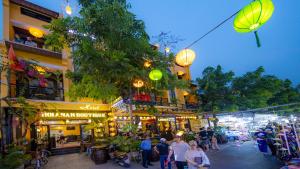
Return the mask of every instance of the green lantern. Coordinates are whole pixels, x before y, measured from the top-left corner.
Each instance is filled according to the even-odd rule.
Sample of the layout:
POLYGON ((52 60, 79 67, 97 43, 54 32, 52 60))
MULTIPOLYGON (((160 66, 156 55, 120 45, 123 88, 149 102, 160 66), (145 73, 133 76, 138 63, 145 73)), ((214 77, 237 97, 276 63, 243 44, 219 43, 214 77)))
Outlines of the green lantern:
POLYGON ((237 32, 242 33, 254 32, 255 33, 256 41, 259 48, 260 46, 260 42, 258 37, 257 30, 263 25, 270 19, 272 15, 274 10, 274 6, 272 0, 255 0, 240 10, 235 18, 234 23, 234 28, 237 32))
POLYGON ((161 79, 162 77, 162 72, 161 71, 157 69, 153 69, 149 74, 149 78, 152 80, 157 81, 161 79))

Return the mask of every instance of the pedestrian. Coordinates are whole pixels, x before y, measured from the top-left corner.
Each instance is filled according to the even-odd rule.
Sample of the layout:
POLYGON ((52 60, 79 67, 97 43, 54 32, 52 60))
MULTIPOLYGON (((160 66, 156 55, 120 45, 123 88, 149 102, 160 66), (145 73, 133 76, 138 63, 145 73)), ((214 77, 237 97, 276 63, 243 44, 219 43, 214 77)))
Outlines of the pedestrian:
POLYGON ((220 149, 217 142, 217 137, 216 139, 215 135, 213 135, 211 141, 213 151, 214 150, 220 150, 220 149))
POLYGON ((213 135, 214 135, 214 132, 211 127, 208 127, 207 130, 208 139, 210 148, 212 148, 212 143, 211 143, 213 135))
POLYGON ((157 152, 158 153, 160 157, 160 161, 161 169, 165 169, 165 164, 169 165, 168 166, 168 169, 171 169, 171 163, 172 162, 168 161, 169 147, 170 146, 166 143, 166 139, 161 137, 160 142, 157 146, 154 147, 155 152, 157 152))
POLYGON ((152 145, 150 137, 147 135, 145 139, 145 141, 144 139, 141 143, 141 147, 140 145, 142 152, 142 164, 144 168, 148 168, 148 166, 152 166, 151 162, 150 164, 150 159, 152 154, 151 147, 152 145))
POLYGON ((261 128, 262 129, 258 129, 258 130, 254 135, 256 138, 258 145, 258 147, 260 151, 261 152, 265 155, 267 155, 268 151, 268 145, 267 147, 266 137, 267 133, 261 128))
POLYGON ((210 163, 208 158, 202 149, 197 147, 197 142, 193 140, 189 142, 189 144, 191 148, 185 153, 185 157, 188 163, 188 169, 208 169, 210 167, 210 163))
POLYGON ((181 141, 182 134, 177 134, 175 137, 175 142, 172 143, 170 147, 170 151, 168 156, 168 160, 170 163, 170 159, 173 153, 174 153, 175 161, 177 168, 178 169, 185 169, 186 166, 187 168, 187 162, 185 158, 185 154, 187 150, 188 151, 190 147, 187 143, 182 140, 181 141))
POLYGON ((201 128, 200 129, 199 135, 200 137, 200 144, 202 148, 206 151, 210 150, 209 149, 209 141, 208 134, 207 130, 203 127, 201 128))

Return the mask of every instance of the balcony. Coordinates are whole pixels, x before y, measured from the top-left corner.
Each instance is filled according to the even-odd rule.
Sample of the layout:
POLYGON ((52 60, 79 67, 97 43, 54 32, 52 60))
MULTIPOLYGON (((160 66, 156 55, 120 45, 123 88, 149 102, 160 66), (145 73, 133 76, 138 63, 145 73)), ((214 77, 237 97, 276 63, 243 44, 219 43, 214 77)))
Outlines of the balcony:
POLYGON ((7 47, 9 47, 11 43, 12 44, 14 49, 17 50, 23 51, 31 53, 33 53, 41 55, 55 58, 60 59, 62 59, 62 53, 56 52, 41 48, 31 46, 23 44, 24 43, 20 43, 12 41, 5 41, 7 47))
POLYGON ((198 104, 196 103, 184 103, 186 104, 180 103, 175 103, 177 102, 171 103, 169 102, 168 98, 164 98, 160 97, 151 98, 151 96, 147 94, 142 94, 138 95, 135 95, 133 100, 133 104, 139 105, 152 106, 160 106, 171 107, 175 107, 179 109, 184 109, 195 110, 199 108, 198 104))
POLYGON ((17 84, 15 85, 11 85, 11 96, 12 98, 21 96, 27 99, 40 100, 47 100, 64 101, 64 89, 62 88, 50 87, 32 86, 27 85, 23 84, 17 84))

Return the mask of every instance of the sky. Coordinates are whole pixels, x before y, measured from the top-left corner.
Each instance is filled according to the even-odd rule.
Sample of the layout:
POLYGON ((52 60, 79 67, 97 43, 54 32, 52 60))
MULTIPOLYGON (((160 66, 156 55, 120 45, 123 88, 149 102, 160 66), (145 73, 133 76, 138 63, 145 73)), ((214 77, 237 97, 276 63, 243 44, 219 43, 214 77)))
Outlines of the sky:
MULTIPOLYGON (((214 66, 221 65, 225 71, 232 70, 239 76, 249 71, 253 71, 260 66, 264 66, 267 74, 275 75, 282 79, 291 79, 294 85, 300 84, 300 0, 272 0, 275 6, 275 10, 272 17, 265 25, 260 28, 258 33, 263 47, 257 48, 254 33, 242 34, 235 32, 233 25, 233 19, 228 21, 221 27, 191 47, 196 53, 196 59, 191 67, 192 78, 194 79, 201 76, 203 69, 209 66, 214 66)), ((146 30, 150 37, 156 36, 161 32, 171 32, 172 35, 177 36, 184 40, 179 42, 174 50, 172 47, 171 51, 175 53, 184 48, 198 38, 222 21, 252 1, 253 0, 128 0, 132 8, 130 9, 137 17, 145 22, 146 30)), ((62 12, 62 6, 65 0, 28 0, 55 11, 62 12)), ((72 5, 79 11, 79 7, 75 4, 76 0, 70 0, 72 5)))

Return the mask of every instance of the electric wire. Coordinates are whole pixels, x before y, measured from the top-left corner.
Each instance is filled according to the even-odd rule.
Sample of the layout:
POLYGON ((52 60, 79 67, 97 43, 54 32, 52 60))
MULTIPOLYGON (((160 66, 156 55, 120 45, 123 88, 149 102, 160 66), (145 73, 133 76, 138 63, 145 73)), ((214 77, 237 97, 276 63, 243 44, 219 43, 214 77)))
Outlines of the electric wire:
POLYGON ((185 49, 189 48, 197 43, 202 39, 214 31, 225 23, 236 15, 237 15, 240 10, 239 10, 233 14, 229 17, 224 20, 216 26, 211 29, 206 33, 199 38, 194 41, 185 48, 185 49))

